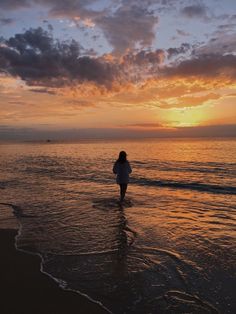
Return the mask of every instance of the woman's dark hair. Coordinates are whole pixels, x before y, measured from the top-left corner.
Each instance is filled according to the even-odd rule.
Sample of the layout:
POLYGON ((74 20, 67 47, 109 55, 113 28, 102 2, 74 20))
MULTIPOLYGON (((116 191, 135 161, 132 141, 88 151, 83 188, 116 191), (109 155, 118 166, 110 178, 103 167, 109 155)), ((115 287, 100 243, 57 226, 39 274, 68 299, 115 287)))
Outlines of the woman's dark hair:
POLYGON ((119 154, 119 156, 117 160, 117 162, 121 163, 125 163, 127 161, 127 157, 126 159, 127 155, 125 151, 121 151, 119 154))

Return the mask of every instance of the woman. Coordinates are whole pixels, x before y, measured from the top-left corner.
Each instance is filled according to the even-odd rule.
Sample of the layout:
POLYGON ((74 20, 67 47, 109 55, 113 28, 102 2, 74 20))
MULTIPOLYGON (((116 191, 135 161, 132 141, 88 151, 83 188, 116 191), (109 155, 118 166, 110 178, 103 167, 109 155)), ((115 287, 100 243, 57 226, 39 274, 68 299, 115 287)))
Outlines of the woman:
POLYGON ((120 186, 120 202, 123 202, 126 193, 128 182, 129 184, 129 175, 132 171, 131 167, 128 160, 127 159, 127 155, 125 151, 121 151, 119 154, 119 158, 117 160, 114 164, 113 169, 113 173, 117 175, 116 180, 117 184, 121 185, 120 186))

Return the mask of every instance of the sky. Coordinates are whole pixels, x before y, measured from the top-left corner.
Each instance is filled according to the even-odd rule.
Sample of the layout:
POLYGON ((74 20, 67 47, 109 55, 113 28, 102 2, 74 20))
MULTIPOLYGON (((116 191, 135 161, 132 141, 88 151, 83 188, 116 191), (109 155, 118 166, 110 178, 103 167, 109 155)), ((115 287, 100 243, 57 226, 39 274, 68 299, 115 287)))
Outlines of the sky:
POLYGON ((230 0, 56 0, 0 0, 0 139, 49 138, 103 137, 190 136, 236 136, 236 0, 230 0))

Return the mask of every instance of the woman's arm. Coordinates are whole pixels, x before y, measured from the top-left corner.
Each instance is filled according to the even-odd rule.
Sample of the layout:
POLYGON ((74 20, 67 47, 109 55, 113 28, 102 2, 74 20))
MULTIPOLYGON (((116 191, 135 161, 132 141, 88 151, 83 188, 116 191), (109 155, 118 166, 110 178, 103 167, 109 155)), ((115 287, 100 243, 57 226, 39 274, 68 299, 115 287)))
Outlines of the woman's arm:
POLYGON ((115 162, 113 168, 113 173, 116 174, 117 174, 117 162, 115 162))
POLYGON ((129 162, 128 163, 128 172, 129 174, 132 173, 132 169, 129 162))

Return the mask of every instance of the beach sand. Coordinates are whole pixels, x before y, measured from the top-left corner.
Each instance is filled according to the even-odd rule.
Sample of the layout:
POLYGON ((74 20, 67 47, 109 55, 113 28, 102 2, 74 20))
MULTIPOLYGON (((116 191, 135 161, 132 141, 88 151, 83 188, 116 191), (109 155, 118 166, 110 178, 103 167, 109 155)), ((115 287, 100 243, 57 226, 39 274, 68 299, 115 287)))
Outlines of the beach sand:
POLYGON ((108 312, 96 304, 75 292, 62 290, 55 281, 46 275, 40 272, 40 257, 16 250, 15 245, 15 237, 17 233, 17 230, 5 229, 0 229, 0 245, 1 249, 0 268, 0 293, 1 297, 0 310, 0 314, 56 314, 85 313, 94 314, 92 313, 104 314, 108 312))

